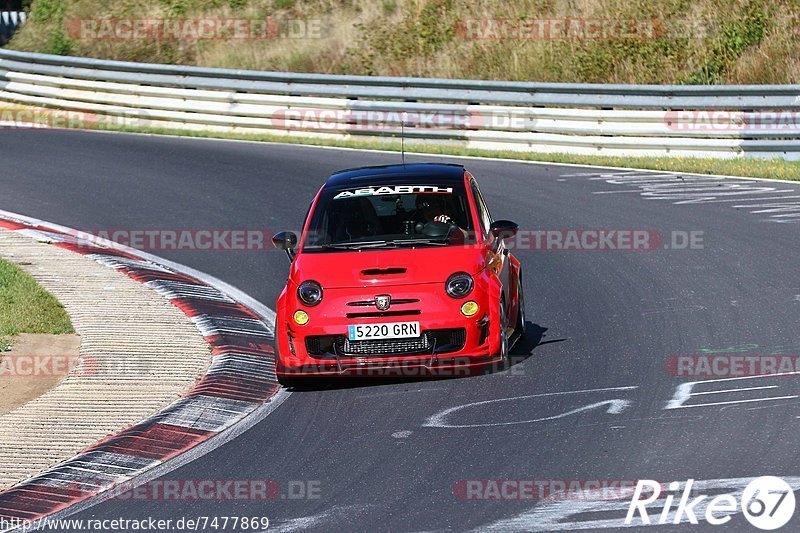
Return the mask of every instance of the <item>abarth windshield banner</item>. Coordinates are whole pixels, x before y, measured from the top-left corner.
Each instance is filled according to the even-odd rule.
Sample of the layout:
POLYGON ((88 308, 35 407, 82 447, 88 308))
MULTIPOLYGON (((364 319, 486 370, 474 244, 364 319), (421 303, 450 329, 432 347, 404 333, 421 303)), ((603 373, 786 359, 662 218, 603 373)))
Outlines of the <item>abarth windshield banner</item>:
POLYGON ((405 194, 453 194, 453 188, 449 187, 442 187, 427 185, 399 185, 395 186, 390 186, 372 187, 349 190, 342 191, 335 195, 333 199, 341 199, 362 196, 375 196, 405 194))

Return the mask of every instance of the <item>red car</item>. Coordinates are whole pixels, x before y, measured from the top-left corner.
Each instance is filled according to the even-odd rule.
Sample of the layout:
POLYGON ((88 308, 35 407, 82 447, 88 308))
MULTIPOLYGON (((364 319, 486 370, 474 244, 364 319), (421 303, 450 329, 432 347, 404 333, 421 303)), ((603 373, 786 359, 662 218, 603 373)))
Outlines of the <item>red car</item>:
POLYGON ((504 239, 515 235, 519 226, 507 220, 493 220, 474 178, 463 166, 444 164, 409 164, 352 169, 333 174, 319 191, 311 205, 299 240, 294 232, 281 232, 273 237, 274 246, 286 250, 292 262, 288 281, 278 300, 276 321, 277 375, 282 385, 296 385, 304 376, 364 376, 464 375, 477 368, 507 367, 511 345, 524 334, 525 324, 521 265, 504 245, 504 239))

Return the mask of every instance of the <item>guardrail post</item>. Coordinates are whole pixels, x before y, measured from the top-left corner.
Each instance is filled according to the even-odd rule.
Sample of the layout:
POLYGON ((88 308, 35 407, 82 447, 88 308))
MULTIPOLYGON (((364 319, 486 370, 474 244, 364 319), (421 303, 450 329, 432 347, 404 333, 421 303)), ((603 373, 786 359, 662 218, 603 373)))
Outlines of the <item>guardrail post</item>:
POLYGON ((13 35, 25 20, 26 14, 21 11, 0 11, 0 46, 3 46, 8 43, 13 35))

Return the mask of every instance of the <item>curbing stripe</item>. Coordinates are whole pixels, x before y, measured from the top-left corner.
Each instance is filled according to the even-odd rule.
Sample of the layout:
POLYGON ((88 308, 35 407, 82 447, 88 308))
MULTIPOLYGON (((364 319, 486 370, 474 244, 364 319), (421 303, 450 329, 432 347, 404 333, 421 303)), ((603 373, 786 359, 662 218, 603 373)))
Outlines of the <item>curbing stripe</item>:
POLYGON ((210 337, 228 335, 250 337, 261 337, 270 339, 274 338, 273 332, 262 321, 250 318, 242 318, 223 316, 216 317, 205 315, 192 316, 192 320, 205 337, 210 337))
POLYGON ((213 314, 242 318, 259 319, 260 317, 251 310, 239 303, 219 302, 197 299, 186 298, 182 299, 173 299, 172 303, 181 309, 184 313, 190 317, 213 314))
POLYGON ((90 448, 91 451, 121 455, 135 459, 159 462, 169 459, 186 447, 208 438, 210 431, 161 423, 145 422, 137 425, 90 448))
POLYGON ((86 256, 103 265, 121 272, 155 290, 190 317, 212 348, 212 363, 206 375, 183 397, 148 419, 98 443, 76 456, 47 471, 0 492, 0 518, 36 521, 96 497, 120 484, 157 470, 161 465, 224 432, 258 410, 280 391, 274 371, 273 327, 268 321, 275 315, 259 304, 253 309, 254 300, 222 283, 209 283, 194 276, 197 272, 112 243, 92 242, 76 237, 78 232, 0 211, 0 227, 8 229, 86 256))
POLYGON ((112 255, 91 253, 86 256, 106 266, 119 270, 127 272, 141 270, 159 272, 161 275, 166 274, 173 274, 167 269, 146 261, 131 259, 112 255))
POLYGON ((179 281, 164 280, 162 277, 154 281, 149 281, 144 283, 169 299, 175 299, 194 298, 233 303, 233 300, 217 289, 210 287, 179 281))
POLYGON ((153 461, 131 456, 99 451, 85 453, 74 458, 75 464, 81 464, 85 462, 88 464, 101 465, 106 469, 112 470, 116 469, 122 472, 133 472, 152 465, 153 461))

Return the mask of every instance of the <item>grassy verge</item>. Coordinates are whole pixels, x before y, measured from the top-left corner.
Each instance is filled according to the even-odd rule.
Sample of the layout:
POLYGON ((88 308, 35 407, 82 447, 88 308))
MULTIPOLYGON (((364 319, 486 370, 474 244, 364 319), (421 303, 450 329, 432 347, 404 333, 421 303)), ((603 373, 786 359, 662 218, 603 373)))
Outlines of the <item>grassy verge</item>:
POLYGON ((0 351, 9 350, 11 336, 24 333, 65 334, 74 332, 68 316, 62 305, 50 294, 46 291, 29 275, 10 263, 0 259, 0 351))
MULTIPOLYGON (((528 161, 638 168, 683 173, 708 174, 767 178, 791 181, 800 181, 800 162, 759 159, 720 159, 665 157, 616 157, 583 155, 466 149, 455 145, 428 145, 406 140, 405 147, 407 152, 514 159, 528 161)), ((124 127, 108 126, 101 129, 124 132, 254 141, 341 147, 359 149, 401 151, 401 141, 385 138, 371 138, 342 140, 294 137, 285 135, 255 134, 196 131, 147 127, 124 127)))
POLYGON ((30 16, 9 45, 20 50, 111 59, 258 70, 534 81, 625 83, 733 83, 800 84, 800 47, 797 0, 477 0, 42 0, 26 1, 30 16), (122 21, 133 19, 174 20, 269 19, 279 31, 266 38, 255 33, 239 39, 225 32, 212 39, 198 39, 195 32, 178 30, 176 38, 151 38, 146 34, 115 38, 114 24, 101 25, 97 19, 122 21), (526 20, 529 31, 514 32, 526 20), (506 20, 511 31, 500 29, 506 20))

